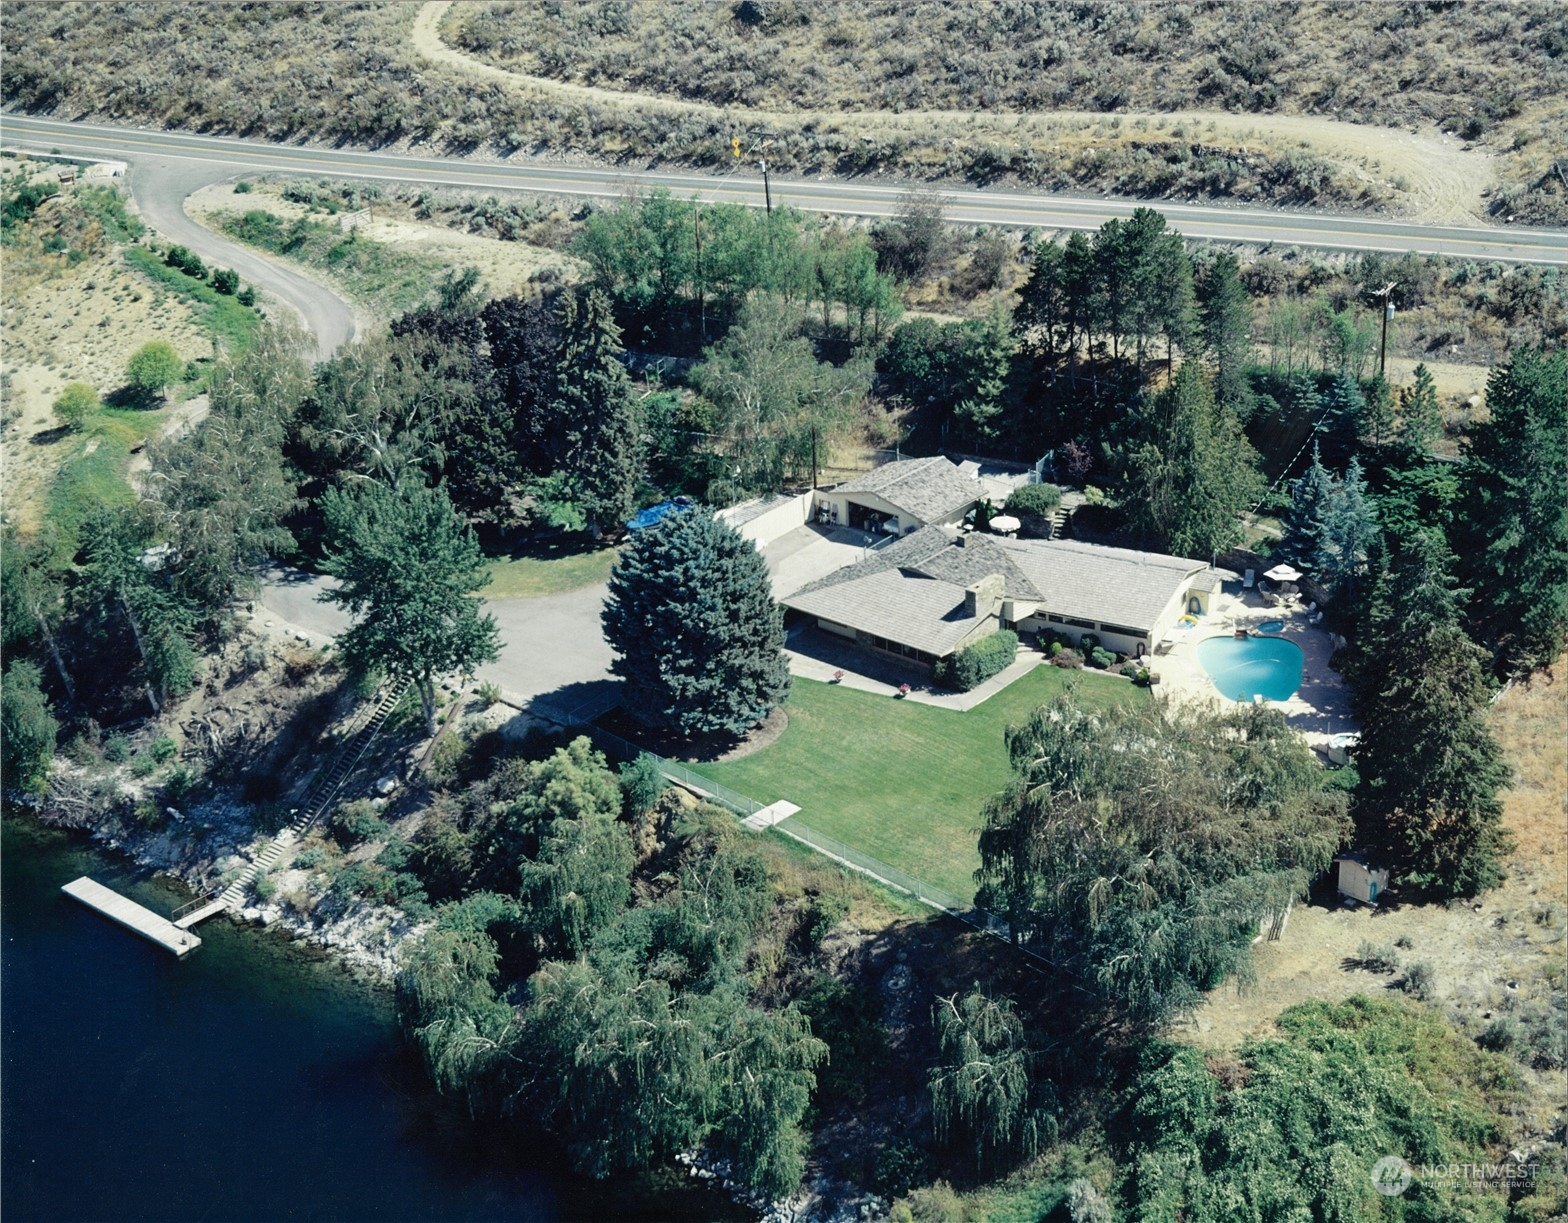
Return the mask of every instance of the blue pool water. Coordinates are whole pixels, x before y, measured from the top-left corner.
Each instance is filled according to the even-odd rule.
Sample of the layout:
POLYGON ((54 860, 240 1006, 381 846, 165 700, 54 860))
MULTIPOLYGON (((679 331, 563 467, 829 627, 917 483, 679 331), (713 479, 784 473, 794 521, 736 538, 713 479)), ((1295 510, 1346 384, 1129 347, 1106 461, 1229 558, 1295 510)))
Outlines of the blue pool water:
POLYGON ((1231 700, 1249 702, 1258 695, 1269 701, 1285 701, 1300 688, 1303 665, 1303 653, 1295 643, 1280 637, 1212 637, 1199 643, 1197 649, 1198 658, 1220 692, 1231 700))
POLYGON ((1261 623, 1257 626, 1259 632, 1271 634, 1283 632, 1284 626, 1283 621, 1276 620, 1272 620, 1261 623))

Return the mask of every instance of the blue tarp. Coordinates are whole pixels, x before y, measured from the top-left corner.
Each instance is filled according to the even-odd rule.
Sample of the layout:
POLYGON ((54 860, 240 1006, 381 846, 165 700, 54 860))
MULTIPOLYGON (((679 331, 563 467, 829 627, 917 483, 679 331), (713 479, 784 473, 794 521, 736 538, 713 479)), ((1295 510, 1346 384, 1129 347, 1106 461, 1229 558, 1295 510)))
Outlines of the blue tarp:
POLYGON ((629 530, 639 530, 654 526, 670 515, 690 509, 694 503, 689 497, 680 497, 673 500, 668 500, 649 507, 641 511, 625 524, 629 530))

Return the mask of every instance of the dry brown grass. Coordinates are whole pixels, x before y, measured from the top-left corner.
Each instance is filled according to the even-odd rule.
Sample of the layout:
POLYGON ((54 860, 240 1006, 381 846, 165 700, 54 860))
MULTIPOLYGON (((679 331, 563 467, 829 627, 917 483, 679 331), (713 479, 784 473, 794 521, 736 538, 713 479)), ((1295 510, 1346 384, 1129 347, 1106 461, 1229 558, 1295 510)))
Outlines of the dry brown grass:
POLYGON ((1505 794, 1505 822, 1517 845, 1509 860, 1510 884, 1529 878, 1545 899, 1568 903, 1568 661, 1561 659, 1552 668, 1540 673, 1526 683, 1513 686, 1497 703, 1492 713, 1492 727, 1516 769, 1513 787, 1505 794))

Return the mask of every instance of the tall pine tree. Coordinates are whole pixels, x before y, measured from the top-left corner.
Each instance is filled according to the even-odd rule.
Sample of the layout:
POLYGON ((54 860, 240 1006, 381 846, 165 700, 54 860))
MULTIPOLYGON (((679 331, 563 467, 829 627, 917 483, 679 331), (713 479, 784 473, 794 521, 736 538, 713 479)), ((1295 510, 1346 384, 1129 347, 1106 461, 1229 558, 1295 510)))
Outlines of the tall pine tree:
POLYGON ((1527 348, 1516 351, 1508 365, 1493 370, 1487 385, 1488 420, 1474 428, 1463 467, 1454 536, 1463 564, 1462 577, 1474 591, 1467 620, 1471 635, 1494 652, 1497 673, 1516 676, 1548 664, 1562 652, 1568 628, 1568 354, 1527 348))
POLYGON ((1509 768, 1485 720, 1490 695, 1483 671, 1487 654, 1467 637, 1461 622, 1462 595, 1449 575, 1453 557, 1438 534, 1423 531, 1409 539, 1378 577, 1347 668, 1355 710, 1363 728, 1357 758, 1360 777, 1353 808, 1359 839, 1404 880, 1437 897, 1470 896, 1494 886, 1501 880, 1500 857, 1506 849, 1498 791, 1508 780, 1509 768))
POLYGON ((1331 474, 1322 466, 1320 448, 1315 445, 1312 462, 1305 473, 1291 485, 1291 504, 1283 521, 1284 535, 1274 554, 1315 578, 1323 577, 1330 565, 1329 531, 1333 513, 1334 483, 1331 474))
POLYGON ((1240 279, 1238 261, 1233 253, 1225 251, 1209 261, 1197 285, 1204 353, 1213 371, 1216 401, 1232 409, 1243 423, 1250 419, 1256 400, 1248 377, 1248 370, 1255 358, 1251 335, 1251 306, 1246 290, 1240 279))
POLYGON ((1409 451, 1424 456, 1441 430, 1441 411, 1433 380, 1425 364, 1417 364, 1413 374, 1414 381, 1410 386, 1401 388, 1399 395, 1399 418, 1397 432, 1398 441, 1409 451))
POLYGON ((599 290, 562 294, 558 313, 559 339, 556 355, 557 379, 551 407, 555 427, 565 442, 564 466, 577 503, 590 529, 597 535, 618 528, 632 513, 640 464, 638 434, 628 378, 619 358, 621 346, 609 299, 599 290))
POLYGON ((1123 459, 1122 504, 1128 507, 1133 530, 1179 555, 1205 558, 1234 546, 1242 539, 1241 515, 1261 497, 1263 485, 1257 470, 1257 454, 1247 440, 1233 411, 1215 402, 1208 374, 1197 361, 1183 363, 1172 385, 1147 401, 1130 435, 1140 440, 1123 459))
POLYGON ((675 514, 633 536, 613 571, 603 617, 605 635, 617 655, 611 670, 625 680, 624 703, 633 716, 650 728, 667 729, 685 737, 738 736, 760 722, 789 695, 790 677, 785 657, 782 611, 774 600, 766 567, 754 545, 705 509, 675 514))

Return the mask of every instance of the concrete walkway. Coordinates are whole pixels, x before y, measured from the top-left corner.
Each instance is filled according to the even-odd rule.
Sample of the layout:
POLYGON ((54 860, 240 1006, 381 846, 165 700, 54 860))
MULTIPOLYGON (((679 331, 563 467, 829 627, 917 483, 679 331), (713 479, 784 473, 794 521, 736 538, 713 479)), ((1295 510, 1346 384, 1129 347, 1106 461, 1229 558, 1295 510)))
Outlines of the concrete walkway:
POLYGON ((957 711, 973 709, 1046 661, 1044 654, 1022 646, 1014 664, 969 692, 955 693, 933 688, 926 668, 891 657, 878 657, 874 652, 839 639, 816 628, 803 626, 791 633, 786 653, 792 675, 823 682, 834 682, 835 673, 842 671, 841 686, 882 696, 895 697, 901 683, 910 683, 909 701, 957 711))

